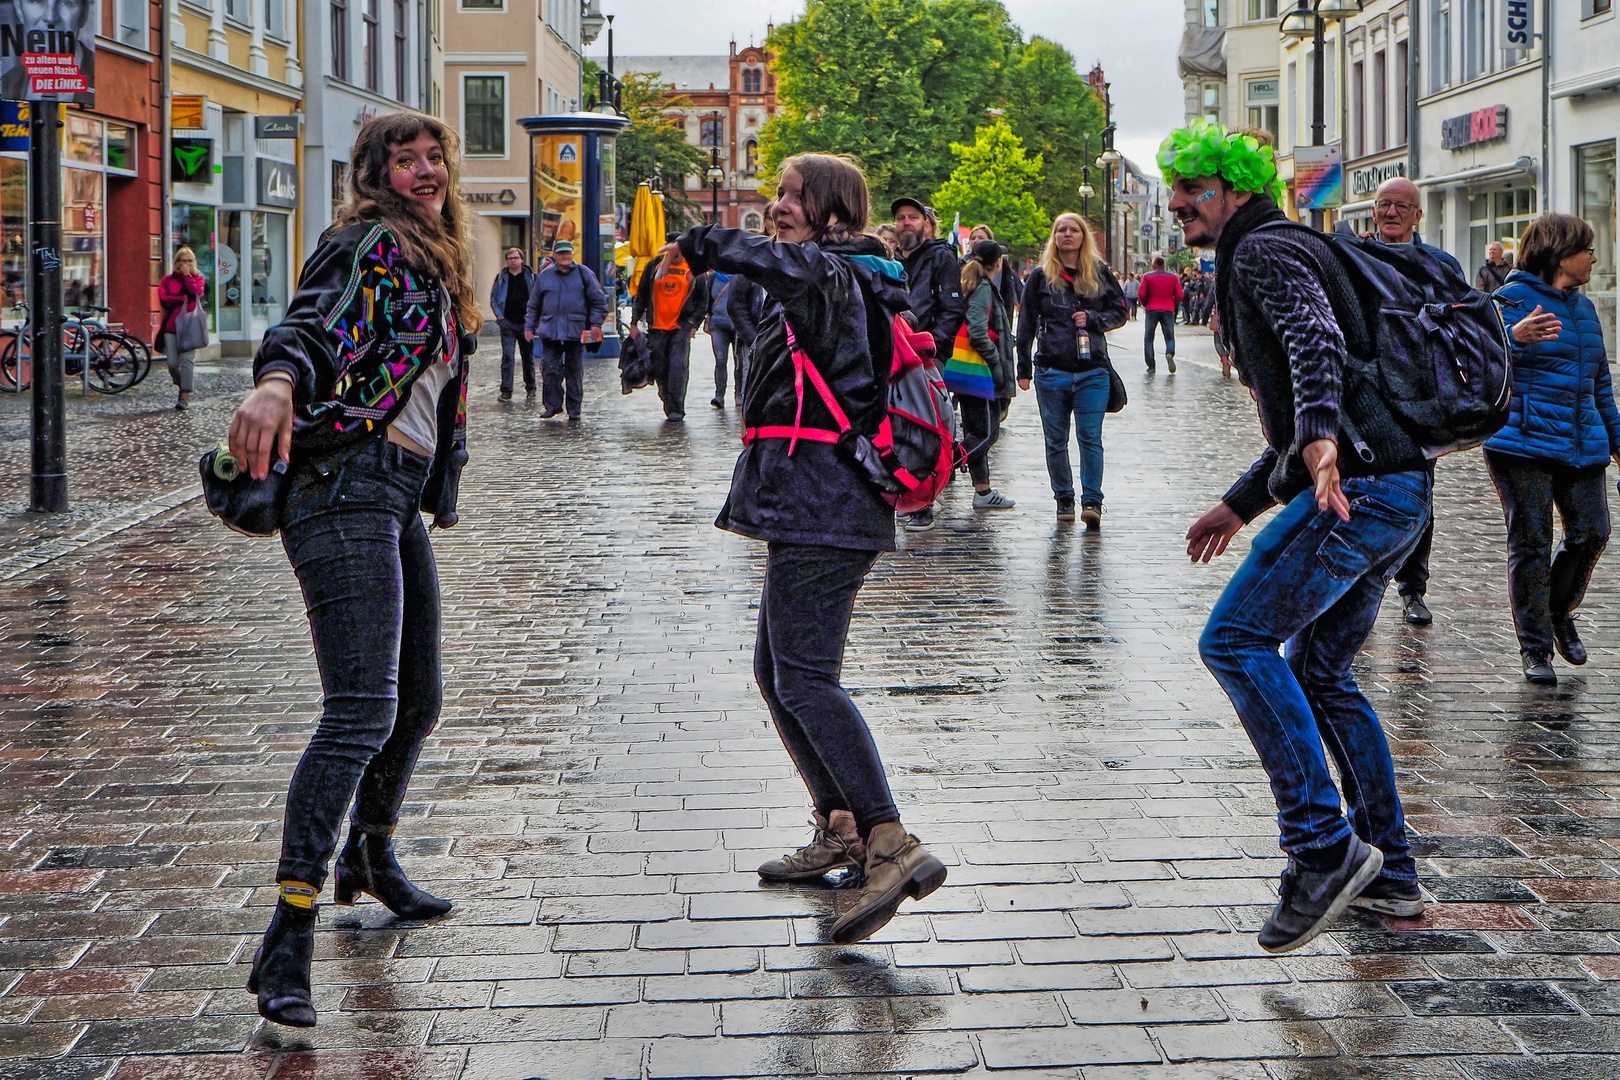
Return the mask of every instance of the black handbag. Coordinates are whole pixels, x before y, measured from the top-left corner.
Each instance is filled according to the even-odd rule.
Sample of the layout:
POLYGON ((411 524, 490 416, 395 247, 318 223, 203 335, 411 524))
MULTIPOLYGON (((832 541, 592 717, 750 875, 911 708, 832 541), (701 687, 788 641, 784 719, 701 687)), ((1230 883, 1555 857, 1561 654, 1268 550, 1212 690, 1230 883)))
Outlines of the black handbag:
POLYGON ((202 456, 199 465, 204 496, 208 509, 226 525, 239 533, 254 537, 272 537, 279 531, 291 479, 291 472, 287 462, 277 459, 273 461, 269 475, 263 480, 255 480, 230 452, 227 444, 222 442, 202 456))
POLYGON ((1128 403, 1128 397, 1125 385, 1121 377, 1115 369, 1110 360, 1106 364, 1109 381, 1109 396, 1105 411, 1110 414, 1121 412, 1128 403))

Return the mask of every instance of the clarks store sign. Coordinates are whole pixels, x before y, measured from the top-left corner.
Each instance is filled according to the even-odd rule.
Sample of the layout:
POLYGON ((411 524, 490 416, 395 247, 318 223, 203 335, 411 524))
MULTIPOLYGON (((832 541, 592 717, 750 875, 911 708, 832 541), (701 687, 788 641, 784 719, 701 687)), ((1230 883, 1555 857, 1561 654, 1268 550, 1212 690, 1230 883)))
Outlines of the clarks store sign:
POLYGON ((1460 150, 1485 142, 1506 138, 1508 134, 1508 107, 1500 104, 1474 111, 1470 113, 1444 120, 1441 126, 1441 144, 1443 149, 1460 150))

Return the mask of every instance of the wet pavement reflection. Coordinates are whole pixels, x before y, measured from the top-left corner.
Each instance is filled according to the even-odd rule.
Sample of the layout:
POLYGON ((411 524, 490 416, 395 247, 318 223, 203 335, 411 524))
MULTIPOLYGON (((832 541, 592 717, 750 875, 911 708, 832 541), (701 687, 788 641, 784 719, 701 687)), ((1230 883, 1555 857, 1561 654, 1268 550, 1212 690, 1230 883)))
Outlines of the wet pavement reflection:
POLYGON ((26 516, 27 398, 0 403, 0 1080, 483 1080, 947 1074, 1132 1079, 1620 1077, 1620 735, 1615 734, 1620 588, 1609 559, 1598 564, 1582 626, 1593 659, 1548 690, 1523 685, 1506 600, 1501 511, 1477 453, 1446 458, 1439 468, 1431 628, 1407 628, 1388 603, 1356 671, 1389 730, 1430 909, 1420 921, 1349 915, 1305 950, 1272 958, 1254 944, 1282 867, 1268 785, 1227 702, 1196 659, 1196 635, 1248 540, 1210 567, 1189 567, 1181 534, 1258 452, 1253 405, 1236 380, 1223 380, 1206 336, 1185 330, 1176 377, 1142 378, 1136 323, 1113 335, 1132 404, 1105 424, 1107 510, 1100 535, 1055 520, 1032 396, 1017 399, 991 468, 1015 510, 974 513, 965 482, 948 493, 940 526, 878 562, 856 613, 844 676, 884 752, 904 819, 951 868, 947 885, 859 947, 837 948, 824 936, 845 892, 760 886, 751 868, 804 840, 805 800, 751 682, 752 641, 763 558, 759 546, 711 528, 737 452, 736 410, 691 412, 685 427, 664 425, 652 391, 621 397, 611 362, 591 362, 583 422, 543 421, 523 402, 497 403, 489 345, 479 356, 461 526, 434 537, 446 599, 446 708, 408 797, 397 845, 411 874, 459 903, 442 922, 400 923, 375 903, 323 910, 313 975, 321 1025, 304 1033, 262 1024, 242 984, 270 905, 285 783, 313 727, 320 692, 297 588, 278 544, 229 534, 195 501, 196 457, 222 434, 247 378, 243 360, 206 365, 193 410, 178 414, 159 375, 124 396, 69 401, 73 512, 60 520, 26 516))

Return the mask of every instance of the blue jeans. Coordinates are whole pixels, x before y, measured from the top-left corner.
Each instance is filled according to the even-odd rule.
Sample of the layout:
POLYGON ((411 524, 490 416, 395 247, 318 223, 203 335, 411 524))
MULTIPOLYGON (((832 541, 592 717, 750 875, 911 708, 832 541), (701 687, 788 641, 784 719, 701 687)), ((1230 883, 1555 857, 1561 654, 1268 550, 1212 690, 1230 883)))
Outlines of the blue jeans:
POLYGON ((1429 517, 1430 475, 1421 470, 1341 482, 1352 507, 1350 522, 1318 510, 1313 490, 1298 495, 1254 540, 1250 552, 1213 609, 1200 641, 1201 658, 1229 697, 1269 777, 1277 805, 1282 849, 1291 853, 1331 846, 1354 833, 1384 853, 1384 876, 1401 881, 1416 881, 1387 740, 1374 710, 1355 684, 1350 667, 1372 628, 1390 576, 1418 543, 1429 517), (1325 744, 1344 784, 1345 816, 1324 755, 1325 744))
POLYGON ((1074 487, 1068 452, 1071 413, 1074 420, 1076 440, 1079 444, 1082 485, 1082 504, 1100 504, 1103 500, 1102 484, 1104 460, 1101 432, 1109 395, 1108 371, 1103 368, 1077 373, 1037 366, 1034 381, 1043 429, 1047 467, 1054 497, 1061 500, 1074 498, 1074 487))
POLYGON ((431 462, 377 436, 329 456, 296 463, 281 537, 305 597, 324 694, 323 715, 294 773, 287 796, 278 881, 302 881, 319 889, 325 879, 345 810, 353 799, 352 822, 371 834, 388 835, 393 828, 421 747, 439 717, 441 704, 440 595, 434 559, 419 507, 431 462))
POLYGON ((1155 366, 1154 339, 1156 327, 1162 329, 1167 357, 1173 358, 1175 354, 1175 335, 1176 315, 1175 311, 1160 311, 1148 310, 1146 314, 1144 350, 1145 365, 1150 369, 1155 366))

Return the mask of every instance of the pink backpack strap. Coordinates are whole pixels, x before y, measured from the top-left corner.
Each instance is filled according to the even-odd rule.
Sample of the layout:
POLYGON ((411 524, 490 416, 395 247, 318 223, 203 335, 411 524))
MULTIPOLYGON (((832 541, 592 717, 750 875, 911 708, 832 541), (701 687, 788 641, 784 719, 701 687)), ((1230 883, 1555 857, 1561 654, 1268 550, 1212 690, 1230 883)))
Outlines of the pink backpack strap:
POLYGON ((789 453, 791 457, 800 436, 815 441, 835 443, 840 435, 851 427, 850 421, 819 370, 805 352, 798 347, 795 334, 790 324, 784 323, 795 369, 796 411, 794 425, 790 428, 775 427, 771 428, 751 429, 759 437, 786 437, 790 439, 789 453), (807 372, 814 387, 840 427, 837 433, 805 428, 801 424, 804 399, 804 380, 807 372))

